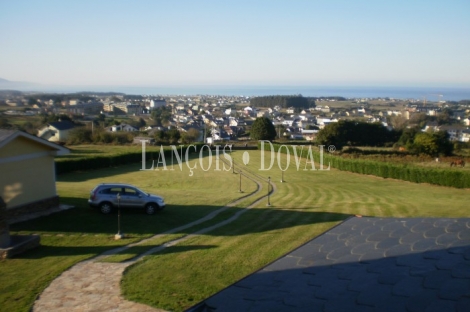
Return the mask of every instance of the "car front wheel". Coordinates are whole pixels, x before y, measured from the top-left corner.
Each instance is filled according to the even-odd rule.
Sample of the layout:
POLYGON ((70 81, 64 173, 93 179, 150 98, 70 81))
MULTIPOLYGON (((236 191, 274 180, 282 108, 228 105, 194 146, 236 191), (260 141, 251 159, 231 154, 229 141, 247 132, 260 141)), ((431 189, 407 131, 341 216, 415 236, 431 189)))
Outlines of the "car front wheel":
POLYGON ((145 209, 146 213, 149 215, 153 215, 158 209, 159 208, 157 204, 151 203, 149 205, 148 203, 145 209))
POLYGON ((100 205, 100 211, 104 214, 108 214, 110 213, 112 209, 112 205, 110 203, 106 202, 105 202, 100 205))

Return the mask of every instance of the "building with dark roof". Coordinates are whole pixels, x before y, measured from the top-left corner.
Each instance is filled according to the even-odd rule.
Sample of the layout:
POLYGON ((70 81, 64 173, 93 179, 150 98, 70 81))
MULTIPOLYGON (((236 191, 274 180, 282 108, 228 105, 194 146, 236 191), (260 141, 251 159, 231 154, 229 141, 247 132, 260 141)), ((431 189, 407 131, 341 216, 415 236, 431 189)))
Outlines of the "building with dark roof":
POLYGON ((67 141, 70 130, 74 129, 77 126, 73 122, 69 121, 58 121, 56 122, 50 122, 43 128, 38 131, 38 137, 53 142, 65 142, 67 141))

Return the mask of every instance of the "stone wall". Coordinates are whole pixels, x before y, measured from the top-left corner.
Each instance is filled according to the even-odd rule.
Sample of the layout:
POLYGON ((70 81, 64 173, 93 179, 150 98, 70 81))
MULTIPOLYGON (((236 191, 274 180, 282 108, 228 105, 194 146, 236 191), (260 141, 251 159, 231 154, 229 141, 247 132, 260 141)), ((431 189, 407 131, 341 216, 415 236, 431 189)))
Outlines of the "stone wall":
POLYGON ((1 196, 0 199, 0 248, 6 248, 10 246, 10 238, 8 220, 6 205, 1 196))
POLYGON ((53 208, 60 206, 58 195, 53 197, 49 198, 39 201, 23 205, 10 209, 6 209, 6 217, 11 218, 18 217, 27 214, 46 211, 53 208))

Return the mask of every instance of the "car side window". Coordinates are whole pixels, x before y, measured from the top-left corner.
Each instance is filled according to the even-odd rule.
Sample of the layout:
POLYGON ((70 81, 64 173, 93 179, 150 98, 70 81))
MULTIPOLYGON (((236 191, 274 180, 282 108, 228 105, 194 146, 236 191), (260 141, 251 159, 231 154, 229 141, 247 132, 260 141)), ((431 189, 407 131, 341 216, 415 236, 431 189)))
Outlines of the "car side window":
POLYGON ((132 188, 125 188, 125 195, 130 196, 134 196, 136 197, 140 194, 137 192, 138 191, 132 188))
POLYGON ((99 193, 113 195, 117 195, 118 193, 122 193, 122 189, 120 188, 115 187, 113 188, 108 188, 104 189, 99 193))

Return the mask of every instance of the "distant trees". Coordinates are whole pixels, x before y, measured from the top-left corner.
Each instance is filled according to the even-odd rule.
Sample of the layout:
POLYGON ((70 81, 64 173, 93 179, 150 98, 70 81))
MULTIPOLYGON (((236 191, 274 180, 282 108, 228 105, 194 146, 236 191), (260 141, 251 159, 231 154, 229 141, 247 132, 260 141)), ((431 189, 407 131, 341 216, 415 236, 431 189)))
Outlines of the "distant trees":
POLYGON ((92 134, 91 130, 84 127, 78 127, 69 131, 68 137, 67 140, 67 144, 71 145, 78 144, 89 143, 93 142, 92 134))
MULTIPOLYGON (((176 129, 171 129, 167 131, 159 130, 154 133, 155 144, 160 145, 177 144, 178 142, 181 138, 181 133, 176 129)), ((190 139, 189 136, 188 139, 190 139)))
POLYGON ((321 145, 334 145, 338 150, 347 145, 354 146, 384 146, 389 143, 390 144, 397 140, 397 132, 389 130, 380 123, 371 123, 342 120, 338 122, 329 124, 319 131, 317 138, 317 142, 321 145))
POLYGON ((187 144, 195 142, 199 137, 200 135, 200 131, 194 128, 190 128, 187 132, 185 132, 181 135, 181 139, 184 144, 187 144))
POLYGON ((266 117, 258 117, 253 123, 250 132, 250 137, 255 140, 274 140, 276 136, 276 131, 274 126, 271 121, 271 120, 266 117))
POLYGON ((256 97, 250 100, 250 105, 254 107, 268 107, 272 108, 276 106, 283 108, 287 108, 291 107, 298 108, 304 108, 315 107, 315 100, 307 98, 300 95, 288 95, 290 96, 282 95, 273 95, 271 96, 266 96, 256 97))
POLYGON ((390 123, 394 130, 401 130, 405 128, 407 124, 408 120, 403 116, 401 115, 397 115, 399 116, 391 116, 389 120, 390 120, 390 123))
POLYGON ((448 155, 452 154, 453 148, 453 144, 449 140, 448 135, 446 131, 439 131, 431 133, 427 132, 421 132, 416 134, 413 144, 411 145, 411 149, 415 152, 429 155, 435 157, 439 155, 448 155))
POLYGON ((132 143, 134 138, 134 134, 127 132, 109 132, 102 129, 96 129, 93 133, 90 128, 81 127, 77 127, 69 131, 67 142, 68 145, 72 145, 88 143, 111 144, 123 144, 132 143))
POLYGON ((37 99, 33 98, 29 98, 28 101, 28 105, 31 105, 38 104, 38 103, 37 99))
POLYGON ((0 128, 10 128, 11 126, 11 124, 9 124, 7 119, 5 118, 0 118, 0 128))
POLYGON ((445 108, 437 115, 436 120, 438 124, 438 125, 451 124, 452 122, 452 118, 453 112, 452 110, 448 108, 445 108))
POLYGON ((413 128, 407 128, 403 130, 399 139, 397 143, 398 146, 404 147, 408 150, 410 150, 413 148, 414 140, 416 135, 422 131, 419 127, 415 127, 413 128))
POLYGON ((171 107, 162 106, 157 108, 153 110, 151 114, 151 118, 153 119, 155 127, 156 126, 163 126, 167 125, 172 116, 172 111, 171 107))
POLYGON ((132 120, 128 121, 128 124, 138 129, 139 129, 146 126, 146 121, 142 118, 141 117, 137 120, 132 120))

